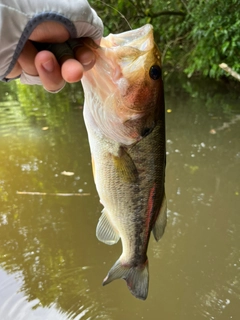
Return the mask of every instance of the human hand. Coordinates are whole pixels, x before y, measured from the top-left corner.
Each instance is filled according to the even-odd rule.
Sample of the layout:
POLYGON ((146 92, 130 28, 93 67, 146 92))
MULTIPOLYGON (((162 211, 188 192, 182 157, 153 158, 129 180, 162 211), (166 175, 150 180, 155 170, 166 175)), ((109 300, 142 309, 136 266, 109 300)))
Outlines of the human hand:
MULTIPOLYGON (((83 46, 78 46, 72 51, 67 51, 69 52, 58 61, 52 52, 45 50, 38 52, 33 42, 42 43, 63 43, 64 46, 67 46, 66 41, 72 38, 91 37, 98 44, 102 35, 103 27, 100 19, 90 7, 87 1, 83 0, 62 0, 60 9, 57 0, 51 0, 51 6, 59 8, 52 13, 52 9, 50 13, 52 19, 49 19, 48 12, 43 11, 41 21, 45 21, 39 24, 29 32, 29 27, 24 26, 21 37, 28 31, 28 35, 24 46, 19 54, 18 58, 15 57, 15 63, 9 72, 5 73, 4 77, 10 79, 20 76, 21 82, 29 84, 42 84, 46 90, 53 92, 58 92, 64 86, 65 82, 76 82, 80 80, 84 72, 90 69, 95 64, 95 55, 91 50, 83 46), (63 12, 67 12, 62 20, 63 12), (78 14, 77 12, 78 6, 80 6, 78 14), (58 15, 55 11, 60 12, 58 15)), ((11 3, 11 0, 0 0, 0 10, 2 2, 11 3)), ((47 0, 42 0, 41 3, 46 5, 47 0)), ((17 21, 21 24, 22 15, 17 21)), ((33 15, 33 21, 37 17, 33 15)), ((0 72, 2 68, 0 61, 0 72)), ((1 57, 1 48, 0 50, 0 59, 1 57)), ((14 62, 14 54, 12 60, 14 62)))
POLYGON ((57 92, 64 87, 65 82, 72 83, 80 81, 83 75, 83 72, 92 68, 95 62, 95 53, 86 47, 79 46, 73 51, 70 50, 58 61, 55 55, 50 50, 45 50, 38 52, 32 41, 48 43, 55 43, 57 38, 59 43, 65 43, 63 45, 68 46, 66 42, 69 38, 70 35, 64 26, 56 22, 42 22, 33 32, 26 43, 13 69, 5 78, 15 78, 22 74, 21 78, 22 82, 31 84, 31 80, 36 83, 42 84, 47 91, 57 92), (25 76, 26 74, 34 77, 25 76), (37 75, 39 78, 34 79, 37 75))

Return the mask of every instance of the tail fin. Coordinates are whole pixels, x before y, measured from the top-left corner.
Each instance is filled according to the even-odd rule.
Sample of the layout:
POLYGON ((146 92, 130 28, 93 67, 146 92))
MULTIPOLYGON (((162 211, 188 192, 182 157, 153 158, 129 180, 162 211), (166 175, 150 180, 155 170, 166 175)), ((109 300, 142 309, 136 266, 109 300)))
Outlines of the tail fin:
POLYGON ((148 270, 148 259, 143 265, 135 266, 129 266, 123 265, 119 259, 110 270, 106 278, 104 279, 103 284, 104 285, 108 284, 114 280, 122 278, 127 282, 127 285, 131 293, 137 298, 144 300, 147 298, 148 292, 149 275, 148 270))

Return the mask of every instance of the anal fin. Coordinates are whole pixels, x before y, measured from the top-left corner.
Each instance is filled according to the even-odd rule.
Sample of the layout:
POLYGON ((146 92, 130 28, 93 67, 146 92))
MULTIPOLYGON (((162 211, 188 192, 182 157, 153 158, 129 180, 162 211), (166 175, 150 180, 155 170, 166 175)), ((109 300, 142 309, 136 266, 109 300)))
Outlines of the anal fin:
POLYGON ((119 238, 120 238, 118 233, 114 228, 110 222, 105 211, 105 209, 103 209, 101 217, 100 216, 99 221, 96 230, 96 235, 98 239, 99 240, 104 243, 110 245, 112 245, 118 242, 119 238))
POLYGON ((160 210, 156 221, 154 226, 152 230, 154 237, 156 241, 159 241, 162 236, 163 236, 164 232, 167 222, 167 202, 165 194, 165 191, 164 194, 160 210))

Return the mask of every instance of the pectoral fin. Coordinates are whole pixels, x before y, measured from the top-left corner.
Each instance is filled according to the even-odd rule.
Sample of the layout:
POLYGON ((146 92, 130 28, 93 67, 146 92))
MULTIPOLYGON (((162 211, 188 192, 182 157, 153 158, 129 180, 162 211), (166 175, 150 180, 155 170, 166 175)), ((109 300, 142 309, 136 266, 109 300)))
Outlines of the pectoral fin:
POLYGON ((110 222, 104 209, 103 209, 101 217, 100 216, 96 231, 96 235, 97 237, 100 241, 106 243, 104 244, 112 245, 118 242, 119 238, 120 238, 118 233, 114 228, 110 222))
POLYGON ((167 223, 167 202, 166 198, 165 193, 164 194, 161 206, 158 217, 152 230, 154 237, 156 241, 159 241, 162 236, 164 233, 165 228, 167 223))
POLYGON ((119 154, 118 156, 114 156, 113 154, 113 159, 114 165, 118 173, 123 180, 127 182, 136 182, 138 178, 138 172, 136 167, 131 157, 124 148, 120 148, 119 150, 119 154))

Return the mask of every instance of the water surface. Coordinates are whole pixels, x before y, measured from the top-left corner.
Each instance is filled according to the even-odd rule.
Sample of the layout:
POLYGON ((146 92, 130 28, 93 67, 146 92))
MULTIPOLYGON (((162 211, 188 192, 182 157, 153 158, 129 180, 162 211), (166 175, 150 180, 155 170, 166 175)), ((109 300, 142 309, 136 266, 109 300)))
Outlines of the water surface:
POLYGON ((150 280, 149 295, 146 301, 139 301, 130 294, 124 281, 118 280, 103 288, 101 282, 121 252, 121 245, 108 246, 96 240, 95 231, 101 208, 92 177, 90 155, 86 132, 82 116, 82 95, 80 85, 66 87, 61 94, 51 95, 36 87, 25 87, 15 83, 0 85, 0 290, 0 320, 36 320, 96 319, 119 320, 124 318, 133 320, 142 319, 152 320, 159 319, 176 320, 197 319, 239 319, 240 309, 240 158, 240 101, 236 93, 222 85, 206 84, 185 80, 178 83, 171 77, 166 85, 167 158, 166 191, 168 202, 168 225, 164 236, 158 244, 151 238, 148 252, 150 267, 150 280))

